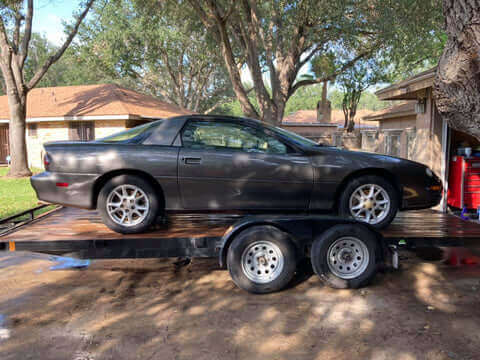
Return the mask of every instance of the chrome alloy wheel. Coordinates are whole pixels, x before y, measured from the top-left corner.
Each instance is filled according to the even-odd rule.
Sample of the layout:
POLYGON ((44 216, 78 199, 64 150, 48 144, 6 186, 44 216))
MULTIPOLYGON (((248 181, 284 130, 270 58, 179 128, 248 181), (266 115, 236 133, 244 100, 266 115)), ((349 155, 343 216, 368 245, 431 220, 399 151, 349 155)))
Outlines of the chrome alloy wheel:
POLYGON ((334 275, 342 279, 352 279, 361 275, 367 268, 369 261, 369 253, 367 248, 363 241, 355 237, 348 236, 337 239, 329 248, 327 254, 328 259, 327 263, 330 270, 334 275))
POLYGON ((249 280, 261 284, 268 283, 275 280, 282 272, 284 265, 284 257, 281 251, 277 245, 269 241, 257 241, 248 246, 244 251, 241 258, 242 270, 249 280))
POLYGON ((366 222, 370 224, 375 224, 379 223, 385 219, 390 211, 391 200, 386 190, 377 184, 366 184, 357 188, 350 197, 349 208, 351 215, 357 220, 366 222))
POLYGON ((119 225, 129 227, 134 226, 142 222, 148 214, 150 208, 148 198, 144 191, 135 185, 124 184, 116 187, 108 194, 106 205, 108 214, 113 221, 119 225))

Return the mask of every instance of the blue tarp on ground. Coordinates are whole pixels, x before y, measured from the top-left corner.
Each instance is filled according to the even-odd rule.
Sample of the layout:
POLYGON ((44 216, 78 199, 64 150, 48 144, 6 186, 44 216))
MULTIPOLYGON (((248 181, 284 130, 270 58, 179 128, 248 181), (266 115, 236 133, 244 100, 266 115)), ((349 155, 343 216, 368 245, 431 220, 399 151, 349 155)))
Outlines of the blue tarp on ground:
POLYGON ((89 260, 76 259, 74 258, 58 256, 52 256, 51 255, 50 260, 57 262, 57 264, 50 267, 50 270, 59 270, 84 268, 89 266, 91 261, 89 260))

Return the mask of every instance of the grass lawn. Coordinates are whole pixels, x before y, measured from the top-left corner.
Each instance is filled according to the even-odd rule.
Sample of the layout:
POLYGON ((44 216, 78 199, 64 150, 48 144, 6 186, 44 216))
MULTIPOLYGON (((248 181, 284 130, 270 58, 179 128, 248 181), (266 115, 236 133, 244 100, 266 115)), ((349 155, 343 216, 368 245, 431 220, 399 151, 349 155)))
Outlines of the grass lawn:
MULTIPOLYGON (((29 178, 8 178, 5 176, 8 171, 8 167, 0 167, 0 219, 10 216, 36 206, 38 202, 35 192, 31 186, 29 178)), ((33 174, 40 172, 43 170, 37 169, 32 169, 33 174)), ((48 211, 51 207, 50 207, 39 210, 42 212, 48 211)))

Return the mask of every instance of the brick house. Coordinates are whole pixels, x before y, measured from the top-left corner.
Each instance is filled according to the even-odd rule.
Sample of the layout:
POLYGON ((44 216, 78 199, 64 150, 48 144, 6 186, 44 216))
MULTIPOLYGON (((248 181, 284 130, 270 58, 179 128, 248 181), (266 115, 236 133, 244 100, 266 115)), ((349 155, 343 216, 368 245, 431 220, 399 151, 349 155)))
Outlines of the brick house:
POLYGON ((438 114, 433 96, 433 83, 437 69, 434 68, 387 87, 376 92, 377 97, 381 100, 398 101, 398 104, 386 109, 364 116, 364 122, 375 121, 379 123, 379 128, 375 151, 381 153, 406 158, 420 162, 432 168, 442 179, 446 179, 445 167, 448 156, 447 144, 449 130, 447 125, 438 114))
MULTIPOLYGON (((449 171, 450 161, 456 157, 458 149, 464 147, 471 147, 477 155, 480 150, 480 142, 471 135, 453 129, 441 117, 437 110, 433 94, 433 85, 436 73, 436 67, 380 90, 376 94, 379 100, 398 101, 397 105, 384 110, 367 115, 362 119, 366 122, 373 121, 379 122, 379 128, 373 148, 377 152, 401 157, 420 162, 430 167, 442 180, 447 194, 449 184, 449 171)), ((445 211, 447 207, 447 203, 444 198, 440 207, 445 211)))
POLYGON ((412 149, 413 149, 412 142, 414 140, 416 125, 415 102, 409 102, 401 103, 385 109, 369 114, 362 119, 366 122, 371 121, 378 121, 378 131, 372 131, 366 130, 362 131, 362 149, 366 150, 410 159, 413 158, 412 149))
POLYGON ((364 122, 362 118, 373 112, 369 110, 357 110, 355 129, 352 133, 347 133, 343 131, 344 121, 344 115, 342 110, 331 110, 331 114, 325 118, 329 121, 319 121, 320 117, 317 110, 300 110, 282 119, 281 127, 287 130, 297 133, 314 141, 337 146, 342 146, 351 149, 359 149, 361 146, 361 140, 360 131, 377 131, 377 123, 373 121, 364 122))
MULTIPOLYGON (((68 140, 91 140, 104 137, 155 119, 187 114, 192 112, 164 102, 154 97, 145 95, 113 84, 101 84, 97 85, 71 86, 33 89, 27 96, 27 132, 26 136, 29 166, 42 167, 42 144, 49 141, 68 140)), ((0 163, 6 163, 6 157, 9 153, 8 136, 9 113, 7 96, 0 96, 0 163)))

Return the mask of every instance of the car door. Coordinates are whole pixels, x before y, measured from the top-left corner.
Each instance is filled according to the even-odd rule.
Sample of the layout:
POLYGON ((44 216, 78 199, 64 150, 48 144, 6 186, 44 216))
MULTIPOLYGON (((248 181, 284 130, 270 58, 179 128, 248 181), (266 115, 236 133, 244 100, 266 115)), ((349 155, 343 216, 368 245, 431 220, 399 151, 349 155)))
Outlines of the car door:
POLYGON ((228 120, 190 119, 181 132, 181 146, 178 163, 178 182, 184 209, 209 210, 246 210, 289 209, 307 209, 313 185, 313 170, 308 158, 297 152, 267 130, 244 122, 228 120))

